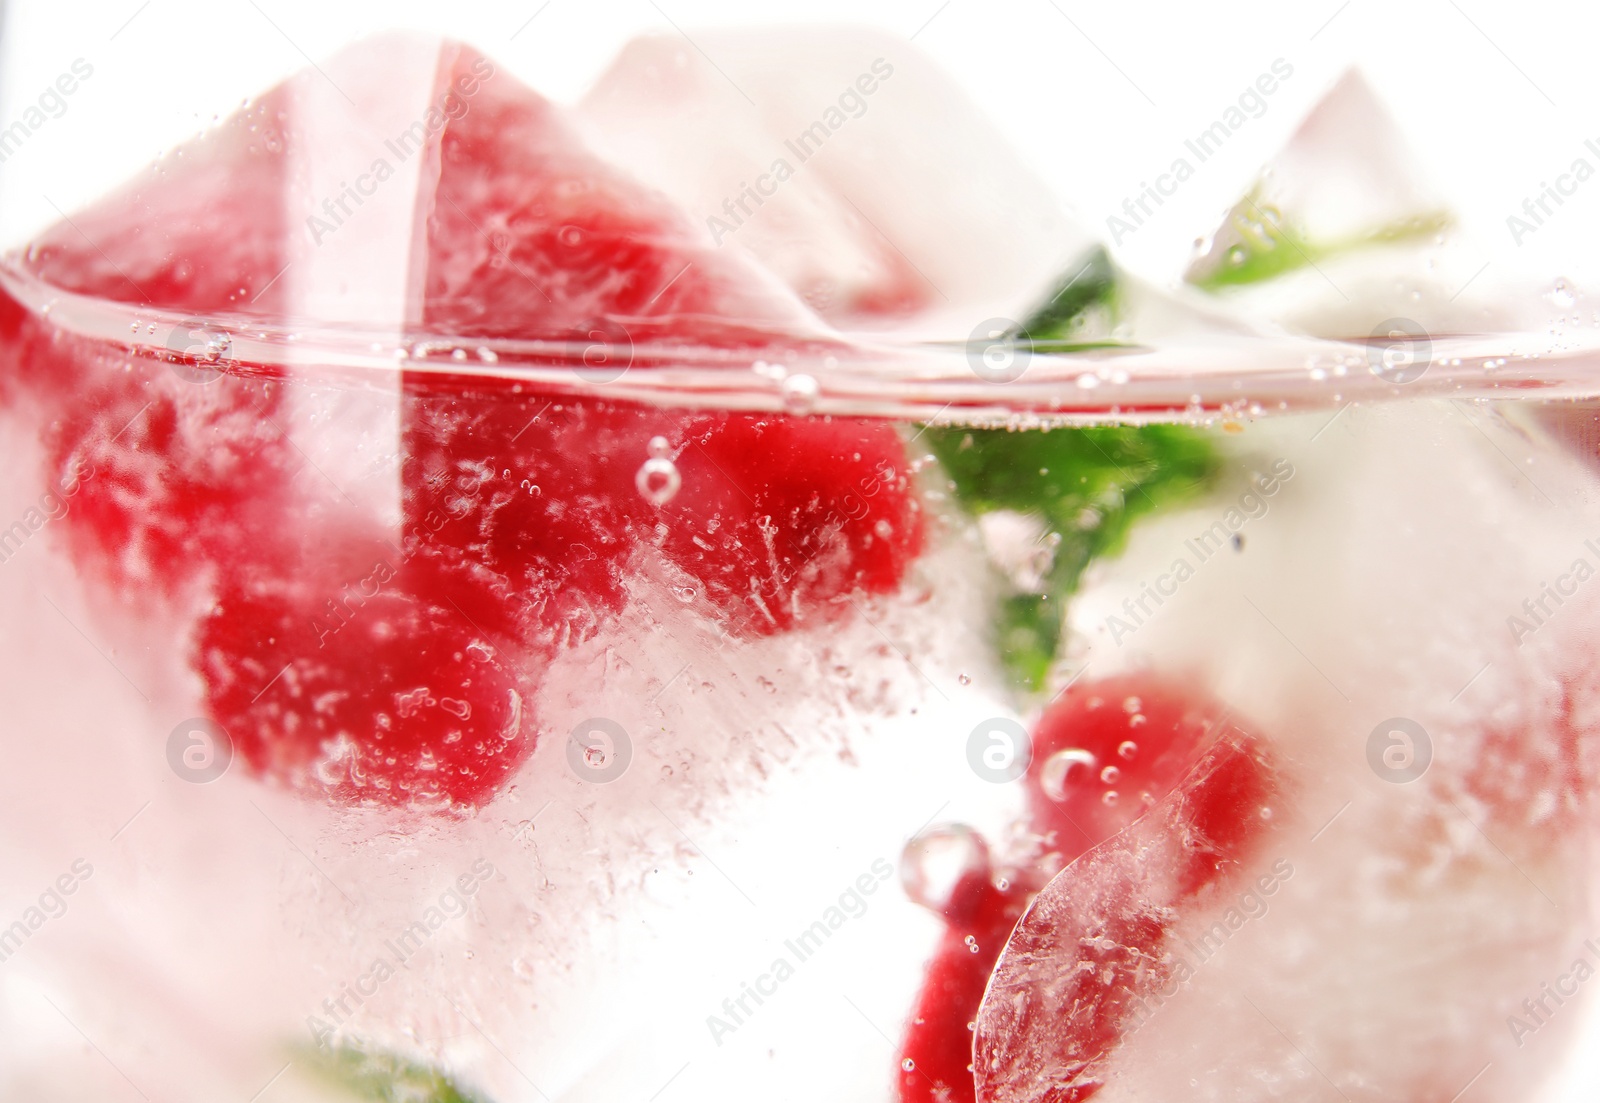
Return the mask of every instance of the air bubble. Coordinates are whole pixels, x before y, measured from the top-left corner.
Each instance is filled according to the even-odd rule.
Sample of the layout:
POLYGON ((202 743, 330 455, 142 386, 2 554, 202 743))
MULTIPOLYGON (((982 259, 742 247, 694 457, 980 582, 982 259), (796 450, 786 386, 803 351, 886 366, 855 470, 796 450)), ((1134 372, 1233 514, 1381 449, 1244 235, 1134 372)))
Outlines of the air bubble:
POLYGON ((681 474, 670 456, 670 444, 664 436, 654 436, 648 445, 649 458, 642 464, 636 475, 635 483, 640 494, 655 505, 663 506, 676 495, 682 484, 681 474))
POLYGON ((1102 803, 1108 806, 1112 806, 1116 804, 1118 800, 1118 794, 1116 790, 1108 790, 1101 796, 1102 803))
POLYGON ((1124 761, 1132 761, 1136 756, 1138 752, 1138 744, 1130 740, 1122 742, 1119 746, 1117 753, 1124 761))
POLYGON ((988 876, 990 868, 988 848, 983 839, 972 828, 959 824, 948 824, 929 829, 908 842, 902 852, 899 871, 903 889, 912 900, 933 911, 941 912, 948 906, 958 887, 968 879, 988 876))
POLYGON ((1045 762, 1040 775, 1040 783, 1045 795, 1054 801, 1061 802, 1067 799, 1069 786, 1082 783, 1092 774, 1097 764, 1095 756, 1089 751, 1079 748, 1070 748, 1055 752, 1045 762))
POLYGON ((1120 778, 1120 769, 1113 765, 1108 765, 1100 773, 1100 780, 1107 785, 1115 784, 1120 778))
POLYGON ((809 414, 815 409, 820 391, 819 386, 815 378, 808 374, 796 373, 783 378, 780 388, 784 407, 790 414, 801 415, 809 414))

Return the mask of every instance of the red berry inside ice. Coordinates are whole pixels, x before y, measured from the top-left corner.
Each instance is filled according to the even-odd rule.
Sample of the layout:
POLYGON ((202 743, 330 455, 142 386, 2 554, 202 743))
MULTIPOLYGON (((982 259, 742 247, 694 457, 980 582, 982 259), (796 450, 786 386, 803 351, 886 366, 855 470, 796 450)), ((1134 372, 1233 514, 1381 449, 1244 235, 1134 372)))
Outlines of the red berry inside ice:
POLYGON ((1194 766, 1227 717, 1226 708, 1190 683, 1146 675, 1121 675, 1109 678, 1073 683, 1048 707, 1032 733, 1032 756, 1025 780, 1031 827, 1064 864, 1117 833, 1160 801, 1194 766))
POLYGON ((439 87, 472 88, 466 110, 445 122, 436 139, 440 169, 431 194, 422 198, 426 242, 419 321, 427 331, 451 335, 574 340, 589 356, 582 364, 598 376, 626 366, 634 354, 648 360, 655 343, 781 349, 803 342, 832 346, 820 324, 776 279, 729 250, 717 249, 702 226, 660 194, 587 150, 561 110, 466 46, 446 45, 441 52, 439 87))
POLYGON ((530 751, 535 738, 525 677, 459 611, 423 597, 393 558, 375 550, 370 562, 349 561, 345 572, 312 567, 252 584, 224 584, 196 636, 196 667, 206 679, 212 717, 228 731, 243 762, 255 772, 344 803, 443 808, 478 805, 493 795, 530 751))
MULTIPOLYGON (((349 414, 361 401, 190 368, 227 357, 187 324, 173 330, 170 362, 69 336, 43 322, 20 322, 50 431, 48 464, 60 478, 88 471, 70 511, 69 538, 77 558, 126 594, 212 593, 191 649, 209 707, 254 773, 339 802, 471 807, 490 799, 534 747, 528 703, 553 649, 623 616, 633 580, 649 575, 732 630, 755 636, 843 616, 857 596, 894 590, 920 545, 922 521, 897 433, 884 423, 672 410, 424 372, 404 373, 390 443, 382 415, 349 414), (335 636, 316 628, 353 564, 374 544, 392 548, 390 577, 335 636), (320 447, 333 455, 365 448, 398 464, 359 486, 333 478, 308 453, 320 447)), ((846 352, 785 287, 733 252, 714 249, 694 219, 587 151, 555 107, 464 46, 441 45, 431 94, 466 106, 428 124, 414 215, 393 232, 416 237, 400 324, 417 338, 539 341, 579 385, 659 368, 689 354, 747 373, 755 362, 846 352)), ((314 312, 317 268, 364 231, 322 227, 310 254, 287 165, 315 164, 314 127, 300 126, 305 90, 286 86, 260 98, 111 199, 46 234, 28 259, 38 276, 72 292, 200 318, 314 312)), ((343 62, 366 82, 382 80, 381 43, 353 48, 343 62)))
MULTIPOLYGON (((1166 797, 1201 760, 1226 718, 1225 708, 1189 683, 1144 675, 1126 675, 1072 685, 1049 706, 1032 733, 1032 758, 1025 779, 1030 832, 1040 838, 1040 848, 1023 867, 1009 871, 1005 890, 996 886, 986 864, 969 874, 951 899, 962 903, 945 913, 950 925, 930 964, 901 1052, 922 1074, 902 1069, 899 1094, 903 1103, 973 1100, 970 1066, 973 1021, 1003 943, 1031 898, 1059 868, 1122 831, 1166 797)), ((1258 794, 1247 783, 1242 790, 1221 778, 1211 783, 1205 803, 1192 808, 1195 824, 1221 846, 1232 846, 1255 827, 1249 817, 1258 794)), ((1212 875, 1202 867, 1186 876, 1197 884, 1212 875)))
MULTIPOLYGON (((267 555, 285 543, 284 512, 296 508, 289 489, 299 461, 274 418, 281 395, 279 386, 243 377, 223 376, 201 387, 175 377, 164 364, 138 358, 117 374, 87 373, 72 404, 46 434, 48 476, 64 480, 79 472, 64 534, 80 563, 93 567, 126 596, 148 598, 205 581, 227 565, 267 555)), ((74 342, 82 364, 104 354, 86 342, 74 342)))
MULTIPOLYGON (((91 472, 72 495, 68 538, 85 563, 93 563, 122 591, 171 590, 191 581, 211 561, 247 554, 267 529, 281 528, 282 494, 289 470, 298 464, 276 423, 280 391, 257 380, 210 377, 202 361, 219 356, 202 334, 165 326, 175 365, 71 334, 37 319, 23 321, 9 299, 3 316, 20 378, 31 387, 47 431, 47 478, 56 483, 75 470, 91 472)), ((44 232, 27 253, 26 268, 49 285, 76 294, 199 317, 238 312, 271 313, 283 304, 288 229, 283 200, 288 155, 282 127, 289 99, 280 91, 269 94, 143 172, 108 197, 44 232)))
POLYGON ((1017 926, 998 961, 977 1017, 973 1064, 978 1099, 986 1103, 1078 1103, 1104 1086, 1104 1062, 1122 1038, 1186 979, 1184 957, 1168 951, 1173 927, 1179 920, 1214 909, 1219 916, 1232 901, 1222 893, 1258 853, 1272 825, 1269 802, 1277 789, 1274 774, 1255 738, 1232 728, 1220 736, 1177 787, 1122 834, 1081 856, 1046 885, 1017 926))
MULTIPOLYGON (((659 558, 677 593, 746 634, 763 634, 837 617, 855 594, 894 589, 920 544, 921 520, 896 430, 879 422, 689 412, 499 387, 450 385, 420 374, 408 377, 405 471, 409 530, 456 600, 514 631, 554 630, 561 638, 585 634, 624 605, 626 580, 643 559, 659 558)), ((480 81, 470 110, 447 124, 440 139, 441 171, 427 222, 428 248, 421 321, 431 331, 572 341, 586 354, 573 365, 602 380, 652 369, 672 347, 744 351, 745 359, 833 347, 792 295, 734 253, 716 250, 687 215, 586 151, 551 105, 503 75, 480 81)), ((483 70, 480 57, 463 48, 441 70, 457 83, 483 70)))
POLYGON ((904 1103, 950 1103, 972 1099, 972 1026, 994 962, 1040 882, 1031 880, 1024 870, 1000 877, 991 867, 987 844, 968 827, 953 825, 928 832, 908 845, 903 867, 909 875, 907 889, 916 900, 933 908, 948 925, 930 961, 910 1018, 897 1075, 899 1098, 904 1103), (952 860, 959 863, 953 882, 941 891, 928 885, 923 870, 952 860))
POLYGON ((706 612, 742 635, 761 635, 848 615, 855 594, 886 594, 898 586, 921 543, 922 519, 898 435, 891 426, 872 421, 679 411, 541 395, 525 397, 470 391, 411 395, 407 461, 408 547, 437 568, 452 597, 484 624, 522 633, 552 630, 563 638, 585 635, 624 606, 628 577, 646 571, 664 578, 677 600, 706 612))

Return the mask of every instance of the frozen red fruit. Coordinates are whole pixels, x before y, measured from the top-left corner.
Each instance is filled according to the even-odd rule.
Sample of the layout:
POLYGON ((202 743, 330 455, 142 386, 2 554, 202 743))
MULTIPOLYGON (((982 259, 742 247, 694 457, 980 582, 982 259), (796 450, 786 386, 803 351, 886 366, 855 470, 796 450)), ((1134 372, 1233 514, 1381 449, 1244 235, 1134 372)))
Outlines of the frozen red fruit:
POLYGON ((996 958, 1037 886, 1011 882, 1000 888, 986 867, 961 880, 942 914, 948 925, 930 962, 902 1044, 898 1086, 901 1103, 969 1103, 973 1098, 972 1048, 973 1024, 996 958))
MULTIPOLYGON (((8 298, 0 314, 19 378, 31 388, 46 420, 47 478, 61 480, 74 470, 90 472, 72 497, 66 534, 83 562, 98 564, 119 589, 168 591, 191 581, 216 559, 248 554, 281 520, 284 485, 297 464, 276 422, 279 390, 259 380, 211 375, 204 366, 207 336, 179 326, 165 342, 175 364, 70 334, 36 318, 23 318, 8 298)), ((286 95, 280 90, 257 100, 197 139, 170 153, 113 194, 44 232, 23 258, 29 273, 64 291, 198 317, 280 309, 288 235, 283 199, 287 178, 286 95)))
POLYGON ((662 554, 699 583, 707 599, 732 623, 750 633, 762 634, 835 618, 847 610, 854 593, 886 593, 896 588, 921 544, 921 519, 897 433, 887 424, 851 419, 800 419, 778 416, 726 415, 684 425, 678 461, 684 488, 658 510, 667 528, 659 544, 662 554))
POLYGON ((1125 1033, 1184 980, 1182 956, 1167 952, 1173 926, 1182 918, 1227 906, 1221 892, 1257 853, 1274 824, 1266 813, 1276 788, 1275 774, 1255 739, 1236 728, 1220 735, 1180 784, 1122 833, 1078 858, 1045 886, 1016 927, 997 964, 977 1016, 973 1063, 977 1098, 984 1103, 1077 1103, 1102 1088, 1104 1063, 1125 1033))
POLYGON ((704 229, 670 201, 588 151, 559 109, 466 46, 448 45, 441 52, 439 85, 472 89, 468 108, 444 124, 438 141, 439 172, 433 193, 426 197, 426 253, 420 322, 429 331, 458 335, 571 340, 617 346, 596 369, 625 366, 634 349, 643 357, 651 343, 702 344, 720 348, 784 344, 782 331, 794 339, 820 339, 824 332, 807 310, 771 276, 730 250, 717 250, 704 229))
POLYGON ((673 411, 638 405, 468 392, 410 396, 406 463, 407 547, 436 568, 454 598, 485 624, 520 635, 554 628, 562 637, 583 637, 624 606, 629 572, 660 566, 682 601, 699 605, 744 635, 761 635, 836 619, 849 611, 854 594, 883 594, 896 589, 921 544, 923 520, 897 432, 887 424, 862 420, 673 411))
MULTIPOLYGON (((1166 797, 1199 762, 1227 719, 1224 707, 1189 683, 1146 675, 1124 675, 1071 685, 1045 712, 1032 733, 1032 758, 1024 779, 1030 832, 1042 841, 1030 864, 1011 871, 1003 891, 986 875, 970 878, 953 900, 966 901, 946 916, 951 925, 929 966, 902 1053, 927 1075, 903 1071, 900 1081, 902 1103, 972 1101, 971 1025, 1004 941, 1034 894, 1064 865, 1119 833, 1166 797)), ((1241 790, 1221 776, 1208 787, 1206 801, 1193 807, 1194 824, 1224 847, 1252 829, 1250 802, 1259 797, 1247 784, 1241 790)), ((1196 883, 1212 873, 1203 867, 1187 876, 1196 883)))
POLYGON ((28 310, 0 286, 0 407, 10 407, 16 403, 22 383, 26 376, 38 374, 38 367, 32 363, 29 348, 36 338, 38 328, 28 310))
MULTIPOLYGON (((160 595, 209 578, 218 564, 256 557, 284 541, 283 519, 294 465, 293 453, 273 418, 278 395, 273 383, 226 375, 199 387, 174 377, 164 365, 138 360, 117 374, 93 372, 86 378, 77 399, 46 434, 48 478, 75 484, 64 532, 77 560, 129 595, 160 595)), ((80 356, 95 357, 99 352, 80 342, 80 356)))
MULTIPOLYGON (((921 522, 896 430, 880 422, 695 413, 461 382, 415 372, 407 377, 404 436, 407 545, 429 562, 455 601, 508 631, 584 637, 625 603, 625 582, 641 555, 660 557, 686 600, 701 600, 736 627, 758 635, 834 616, 853 594, 893 590, 920 544, 921 522)), ((503 74, 484 79, 482 56, 460 47, 441 61, 441 80, 475 87, 470 109, 446 123, 439 138, 440 173, 428 216, 421 324, 428 331, 575 342, 587 355, 574 364, 602 378, 649 369, 667 348, 770 350, 775 357, 835 345, 793 296, 738 254, 716 249, 682 211, 587 152, 553 106, 503 74)))
POLYGON ((1172 679, 1140 675, 1124 675, 1072 684, 1046 710, 1032 734, 1032 757, 1025 780, 1031 827, 1065 863, 1116 834, 1155 805, 1187 775, 1228 717, 1226 708, 1193 685, 1172 679))
POLYGON ((377 548, 368 562, 347 555, 346 578, 331 570, 314 570, 225 583, 197 630, 194 663, 207 682, 210 714, 228 733, 242 761, 254 773, 343 803, 444 809, 477 806, 493 795, 531 750, 536 738, 529 707, 530 681, 460 611, 425 598, 392 556, 377 548))
MULTIPOLYGON (((212 591, 215 609, 197 625, 193 655, 209 707, 255 773, 348 803, 475 805, 490 798, 534 745, 522 708, 553 645, 583 637, 622 611, 634 573, 655 570, 712 614, 757 633, 830 618, 859 594, 891 590, 920 543, 921 522, 896 431, 880 423, 673 411, 541 394, 526 385, 409 371, 401 376, 396 440, 399 517, 383 512, 393 485, 359 489, 361 523, 340 516, 345 491, 310 459, 298 433, 346 431, 334 407, 287 384, 182 370, 221 355, 183 325, 172 332, 175 362, 87 342, 37 321, 39 388, 54 424, 47 443, 52 470, 91 471, 76 500, 68 535, 80 562, 98 564, 121 590, 165 596, 187 586, 212 591), (374 540, 393 549, 392 577, 334 637, 311 627, 343 582, 328 571, 374 540)), ((412 235, 407 298, 393 324, 419 338, 510 338, 551 350, 547 365, 572 363, 585 382, 708 350, 744 371, 756 359, 845 351, 787 289, 732 252, 717 250, 689 216, 585 150, 558 110, 464 46, 438 45, 432 97, 450 90, 458 107, 424 125, 414 217, 396 229, 412 235)), ((325 153, 299 124, 308 89, 290 82, 194 141, 110 201, 47 233, 27 258, 37 276, 69 291, 200 318, 295 315, 325 282, 360 230, 306 249, 286 167, 325 153)), ((370 74, 356 46, 343 62, 370 74)))
POLYGON ((288 123, 291 101, 284 87, 258 98, 198 138, 168 153, 110 195, 44 232, 29 248, 25 264, 37 278, 64 290, 120 302, 197 314, 271 313, 282 303, 286 285, 276 282, 289 258, 289 214, 285 200, 290 176, 288 123))

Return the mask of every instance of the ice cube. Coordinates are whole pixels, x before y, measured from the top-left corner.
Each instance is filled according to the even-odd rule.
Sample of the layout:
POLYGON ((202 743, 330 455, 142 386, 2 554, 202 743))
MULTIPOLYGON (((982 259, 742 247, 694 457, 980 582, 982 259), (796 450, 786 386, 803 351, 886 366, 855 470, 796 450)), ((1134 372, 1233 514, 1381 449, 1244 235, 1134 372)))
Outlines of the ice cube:
MULTIPOLYGON (((1100 1071, 1101 1098, 1267 1099, 1337 1089, 1352 1098, 1452 1098, 1482 1071, 1473 1092, 1523 1098, 1576 1051, 1583 1010, 1536 1002, 1583 957, 1595 968, 1591 890, 1593 676, 1579 658, 1592 652, 1597 598, 1581 588, 1532 620, 1522 603, 1578 558, 1594 563, 1582 520, 1553 502, 1577 501, 1591 475, 1560 451, 1477 409, 1446 402, 1409 402, 1247 426, 1237 477, 1214 504, 1146 521, 1121 558, 1104 562, 1073 605, 1071 626, 1099 675, 1114 665, 1203 670, 1263 742, 1281 779, 1281 797, 1271 803, 1274 834, 1240 883, 1173 909, 1163 920, 1193 976, 1166 986, 1136 1030, 1121 1030, 1100 1071), (1170 587, 1180 557, 1192 573, 1118 639, 1106 627, 1150 581, 1170 587), (1412 744, 1418 775, 1404 772, 1404 745, 1389 735, 1395 717, 1416 722, 1431 740, 1412 744), (1217 953, 1190 950, 1234 907, 1245 920, 1217 953), (1271 894, 1243 895, 1282 858, 1293 870, 1271 894), (1214 625, 1253 621, 1218 653, 1214 625), (1248 476, 1277 466, 1273 492, 1253 491, 1248 476), (1507 493, 1508 458, 1536 474, 1507 493), (1237 548, 1207 535, 1222 526, 1245 538, 1237 548), (1367 639, 1404 641, 1380 656, 1367 639), (1295 563, 1294 571, 1263 571, 1266 563, 1295 563)), ((1059 889, 1086 900, 1102 890, 1068 870, 1059 889)), ((1046 975, 1062 983, 1078 960, 1062 958, 1046 975)), ((1144 888, 1131 897, 1153 907, 1170 901, 1144 888)))
POLYGON ((693 31, 693 44, 678 35, 637 38, 626 47, 579 107, 605 149, 691 210, 717 244, 750 250, 825 316, 840 324, 880 327, 895 318, 929 312, 951 316, 950 333, 963 338, 985 312, 1015 317, 1034 293, 1090 245, 1089 235, 1063 214, 1051 193, 949 77, 903 39, 863 28, 693 31))
POLYGON ((613 374, 620 375, 636 349, 642 363, 647 343, 745 348, 825 337, 823 327, 783 286, 746 256, 712 247, 690 213, 586 148, 565 112, 496 68, 488 58, 464 45, 448 44, 439 53, 441 86, 474 86, 456 115, 440 123, 437 173, 419 202, 412 268, 414 319, 431 332, 453 335, 577 340, 587 345, 608 337, 622 352, 613 374))
POLYGON ((1495 289, 1496 273, 1478 282, 1488 254, 1460 229, 1444 198, 1426 178, 1399 127, 1359 70, 1350 69, 1334 84, 1225 217, 1185 275, 1188 282, 1219 294, 1244 316, 1316 336, 1363 339, 1378 334, 1380 323, 1400 316, 1431 335, 1511 330, 1537 325, 1546 314, 1531 292, 1511 297, 1495 289))
POLYGON ((1241 281, 1247 266, 1286 269, 1308 263, 1311 254, 1301 251, 1347 248, 1366 242, 1417 236, 1448 225, 1450 218, 1441 199, 1422 179, 1400 130, 1359 71, 1350 68, 1322 98, 1280 152, 1261 171, 1255 183, 1236 204, 1186 274, 1188 281, 1205 286, 1241 281))
POLYGON ((1021 919, 997 962, 976 1021, 973 1068, 980 1100, 1008 1103, 1040 1099, 1059 1101, 1082 1099, 1105 1085, 1118 1043, 1158 1010, 1168 989, 1189 979, 1173 929, 1176 919, 1239 881, 1241 870, 1277 829, 1261 812, 1275 798, 1273 773, 1258 742, 1235 728, 1217 738, 1182 784, 1121 834, 1083 855, 1048 884, 1021 919))

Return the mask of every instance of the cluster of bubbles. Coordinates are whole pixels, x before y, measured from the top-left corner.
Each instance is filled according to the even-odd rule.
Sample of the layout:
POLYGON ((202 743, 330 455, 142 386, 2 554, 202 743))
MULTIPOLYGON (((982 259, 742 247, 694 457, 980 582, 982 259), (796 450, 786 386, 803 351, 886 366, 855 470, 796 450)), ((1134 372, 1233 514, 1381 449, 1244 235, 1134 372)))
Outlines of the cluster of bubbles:
MULTIPOLYGON (((1046 796, 1057 802, 1065 802, 1077 791, 1091 789, 1097 781, 1103 787, 1100 798, 1103 804, 1114 805, 1120 797, 1114 786, 1121 780, 1122 768, 1115 762, 1101 763, 1093 753, 1080 748, 1068 748, 1056 752, 1046 759, 1040 773, 1040 784, 1046 796)), ((1136 741, 1124 740, 1116 750, 1117 760, 1125 764, 1133 762, 1140 751, 1136 741)))

